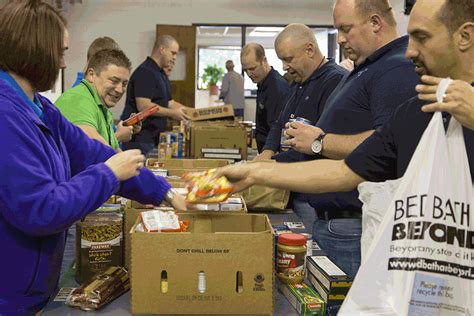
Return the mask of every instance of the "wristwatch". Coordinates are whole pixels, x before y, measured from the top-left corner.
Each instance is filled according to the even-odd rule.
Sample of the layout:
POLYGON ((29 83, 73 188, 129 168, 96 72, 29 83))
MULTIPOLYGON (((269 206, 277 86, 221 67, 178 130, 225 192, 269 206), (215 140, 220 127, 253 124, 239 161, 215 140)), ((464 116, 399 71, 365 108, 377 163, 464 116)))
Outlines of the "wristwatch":
POLYGON ((167 191, 167 192, 165 196, 165 201, 170 204, 171 204, 172 201, 176 196, 178 194, 175 189, 171 188, 167 191))
POLYGON ((323 147, 323 140, 326 135, 326 133, 322 132, 313 142, 311 145, 311 149, 313 153, 317 155, 321 155, 323 147))

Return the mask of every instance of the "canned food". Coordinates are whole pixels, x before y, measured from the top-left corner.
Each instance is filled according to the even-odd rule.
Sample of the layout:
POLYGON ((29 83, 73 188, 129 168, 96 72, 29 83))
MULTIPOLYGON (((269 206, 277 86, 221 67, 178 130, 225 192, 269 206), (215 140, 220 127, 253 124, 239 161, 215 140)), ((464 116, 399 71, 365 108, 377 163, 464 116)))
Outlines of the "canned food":
MULTIPOLYGON (((290 118, 288 121, 288 123, 296 122, 300 122, 306 125, 313 125, 312 121, 309 120, 301 117, 297 117, 295 118, 290 118)), ((291 147, 287 145, 284 145, 284 141, 287 140, 284 134, 287 129, 287 128, 284 127, 282 130, 281 135, 281 140, 280 145, 282 149, 287 149, 291 147)), ((286 127, 286 124, 285 125, 286 127)))
MULTIPOLYGON (((286 142, 285 131, 288 129, 285 127, 283 127, 281 133, 281 139, 280 144, 282 149, 287 149, 291 147, 289 146, 284 144, 285 140, 286 142)), ((290 123, 295 122, 296 120, 296 118, 291 118, 287 121, 290 123)), ((286 124, 285 125, 286 127, 286 124)))

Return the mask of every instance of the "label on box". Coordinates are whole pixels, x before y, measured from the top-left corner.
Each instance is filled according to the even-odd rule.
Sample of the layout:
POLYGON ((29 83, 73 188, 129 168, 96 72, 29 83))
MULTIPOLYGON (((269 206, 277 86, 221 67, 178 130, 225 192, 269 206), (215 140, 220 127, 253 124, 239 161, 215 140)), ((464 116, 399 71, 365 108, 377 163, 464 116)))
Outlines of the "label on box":
POLYGON ((290 229, 305 229, 305 227, 303 223, 304 222, 284 222, 285 225, 290 229))
POLYGON ((328 275, 331 276, 346 276, 346 274, 329 259, 325 256, 312 256, 313 261, 318 264, 321 269, 328 275))

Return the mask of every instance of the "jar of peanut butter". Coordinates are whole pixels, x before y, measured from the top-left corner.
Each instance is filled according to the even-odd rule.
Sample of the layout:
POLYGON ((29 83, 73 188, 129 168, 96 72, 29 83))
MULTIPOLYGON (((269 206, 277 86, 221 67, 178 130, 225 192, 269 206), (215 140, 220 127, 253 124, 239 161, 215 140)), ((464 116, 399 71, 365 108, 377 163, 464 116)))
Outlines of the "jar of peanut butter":
POLYGON ((306 247, 307 238, 300 234, 289 233, 287 234, 282 234, 278 236, 277 251, 277 276, 282 282, 295 284, 303 282, 305 275, 305 258, 307 250, 306 247))

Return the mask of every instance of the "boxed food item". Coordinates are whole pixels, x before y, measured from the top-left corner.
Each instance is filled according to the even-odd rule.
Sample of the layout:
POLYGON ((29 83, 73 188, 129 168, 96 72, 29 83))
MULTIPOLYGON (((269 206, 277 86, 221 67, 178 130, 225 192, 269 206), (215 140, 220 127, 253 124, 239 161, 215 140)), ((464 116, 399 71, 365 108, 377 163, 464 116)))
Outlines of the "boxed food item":
POLYGON ((316 278, 313 274, 309 272, 307 275, 308 280, 321 297, 323 299, 327 306, 340 305, 342 304, 346 296, 346 294, 344 294, 330 293, 316 278))
POLYGON ((222 106, 215 106, 203 108, 186 108, 186 112, 192 121, 198 121, 214 119, 223 118, 229 118, 233 119, 234 113, 232 104, 227 104, 222 106))
POLYGON ((295 308, 299 315, 312 315, 323 316, 325 312, 325 303, 321 298, 312 288, 307 285, 303 283, 299 284, 293 284, 279 283, 279 289, 287 299, 291 305, 295 308))
POLYGON ((273 315, 273 237, 271 227, 267 216, 260 214, 243 214, 239 213, 213 214, 179 213, 180 219, 191 221, 187 233, 156 233, 136 232, 132 226, 131 233, 132 252, 131 265, 131 313, 136 314, 234 314, 242 315, 247 314, 273 315))
POLYGON ((229 197, 227 200, 220 203, 220 211, 231 211, 229 212, 236 211, 241 211, 246 209, 245 207, 245 203, 241 197, 237 195, 236 195, 229 197))
POLYGON ((122 233, 123 227, 123 217, 120 211, 97 211, 93 212, 76 224, 76 279, 80 284, 84 284, 90 281, 93 276, 104 271, 112 266, 123 266, 123 237, 122 233))
POLYGON ((307 258, 307 269, 324 287, 328 292, 332 294, 347 294, 352 284, 353 279, 345 273, 335 264, 326 256, 312 256, 307 258))
POLYGON ((183 158, 184 156, 184 140, 183 133, 177 132, 163 132, 160 133, 158 149, 158 158, 162 159, 183 158))

